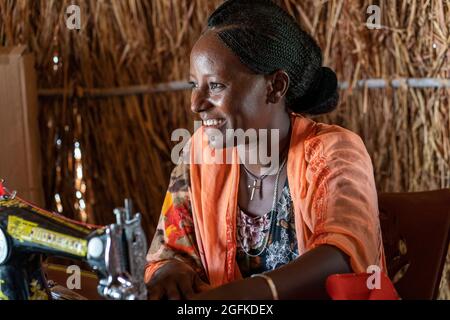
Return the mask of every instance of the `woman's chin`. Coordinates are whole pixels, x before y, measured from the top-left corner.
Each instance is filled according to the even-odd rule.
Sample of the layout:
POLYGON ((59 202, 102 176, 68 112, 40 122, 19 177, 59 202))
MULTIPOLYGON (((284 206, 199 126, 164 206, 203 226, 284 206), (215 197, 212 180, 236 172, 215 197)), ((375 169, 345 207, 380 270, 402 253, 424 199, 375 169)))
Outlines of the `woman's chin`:
POLYGON ((212 127, 206 127, 205 129, 205 133, 208 139, 209 146, 214 149, 224 149, 226 146, 226 138, 225 131, 223 127, 218 128, 212 127))
POLYGON ((224 149, 231 148, 235 147, 235 142, 233 138, 228 139, 228 140, 223 138, 225 137, 221 135, 217 136, 214 135, 210 136, 208 134, 208 143, 210 148, 219 150, 224 149))
POLYGON ((215 139, 215 137, 208 137, 208 143, 210 148, 219 150, 224 149, 226 148, 226 144, 221 140, 219 139, 215 139))

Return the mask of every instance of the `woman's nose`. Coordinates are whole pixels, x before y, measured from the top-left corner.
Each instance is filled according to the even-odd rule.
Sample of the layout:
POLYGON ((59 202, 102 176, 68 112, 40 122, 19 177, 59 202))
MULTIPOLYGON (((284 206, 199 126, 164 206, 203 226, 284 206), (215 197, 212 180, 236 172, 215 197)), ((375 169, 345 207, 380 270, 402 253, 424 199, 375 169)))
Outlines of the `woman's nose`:
POLYGON ((197 113, 199 113, 208 109, 211 108, 211 105, 207 98, 209 97, 205 91, 205 90, 198 89, 194 91, 193 90, 191 97, 191 108, 192 112, 197 113))

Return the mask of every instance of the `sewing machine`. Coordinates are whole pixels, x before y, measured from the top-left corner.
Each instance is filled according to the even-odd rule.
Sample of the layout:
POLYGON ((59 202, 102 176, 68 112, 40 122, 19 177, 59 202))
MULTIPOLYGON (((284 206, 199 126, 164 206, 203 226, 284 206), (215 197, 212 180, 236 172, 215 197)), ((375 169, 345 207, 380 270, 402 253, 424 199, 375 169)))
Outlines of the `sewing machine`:
POLYGON ((141 226, 141 214, 132 214, 132 205, 130 200, 125 200, 125 207, 115 209, 116 223, 103 227, 94 227, 68 219, 61 215, 43 210, 26 202, 4 188, 0 181, 0 300, 35 300, 52 299, 52 295, 46 278, 42 270, 42 261, 44 257, 49 256, 61 257, 86 263, 97 274, 99 281, 97 289, 101 297, 113 300, 147 300, 147 291, 144 281, 144 272, 147 247, 146 238, 141 226))

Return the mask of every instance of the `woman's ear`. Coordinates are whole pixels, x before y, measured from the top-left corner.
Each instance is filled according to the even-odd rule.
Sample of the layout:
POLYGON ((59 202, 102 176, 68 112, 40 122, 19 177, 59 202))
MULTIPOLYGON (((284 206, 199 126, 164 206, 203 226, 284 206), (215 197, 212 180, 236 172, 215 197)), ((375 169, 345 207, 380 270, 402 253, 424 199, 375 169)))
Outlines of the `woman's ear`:
POLYGON ((274 104, 279 103, 285 96, 289 88, 290 80, 289 76, 286 72, 282 70, 278 70, 272 74, 267 76, 268 84, 267 98, 267 102, 274 104))

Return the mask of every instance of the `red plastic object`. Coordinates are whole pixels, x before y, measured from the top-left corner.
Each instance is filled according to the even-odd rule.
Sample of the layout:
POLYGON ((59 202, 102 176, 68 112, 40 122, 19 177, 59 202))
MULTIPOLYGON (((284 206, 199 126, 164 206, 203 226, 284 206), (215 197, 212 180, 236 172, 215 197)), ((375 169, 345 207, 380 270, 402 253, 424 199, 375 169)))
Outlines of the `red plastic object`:
POLYGON ((370 284, 376 283, 373 277, 378 276, 378 275, 368 273, 352 274, 339 274, 328 276, 326 283, 326 288, 329 295, 333 300, 401 300, 397 293, 394 286, 385 273, 379 272, 379 288, 370 289, 368 283, 368 279, 370 284))
POLYGON ((6 194, 6 190, 5 192, 2 182, 0 180, 0 196, 2 196, 6 194))

